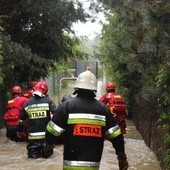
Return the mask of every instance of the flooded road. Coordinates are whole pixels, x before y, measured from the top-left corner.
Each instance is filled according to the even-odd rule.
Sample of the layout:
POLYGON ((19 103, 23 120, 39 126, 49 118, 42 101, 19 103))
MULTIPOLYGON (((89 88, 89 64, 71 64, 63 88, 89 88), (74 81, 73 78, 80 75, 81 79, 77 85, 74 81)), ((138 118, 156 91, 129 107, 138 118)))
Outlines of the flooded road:
MULTIPOLYGON (((39 159, 33 160, 27 159, 26 143, 18 143, 8 140, 5 135, 6 133, 6 129, 0 129, 0 170, 62 170, 63 158, 63 145, 57 145, 54 150, 54 154, 48 159, 39 159)), ((126 153, 128 158, 129 164, 129 170, 161 170, 158 162, 154 154, 145 144, 140 135, 131 121, 127 119, 127 133, 125 136, 125 143, 126 153)), ((102 159, 101 161, 100 170, 118 170, 118 165, 116 156, 113 148, 110 142, 105 141, 102 159)), ((99 89, 96 97, 100 97, 102 93, 102 84, 103 83, 99 82, 99 89)))
MULTIPOLYGON (((26 143, 17 143, 6 139, 5 135, 6 131, 5 129, 1 129, 0 132, 0 170, 56 170, 62 170, 63 157, 63 145, 57 145, 54 150, 54 154, 48 159, 41 159, 33 160, 27 159, 26 143)), ((127 120, 127 133, 125 137, 125 145, 129 163, 129 170, 161 170, 159 164, 159 163, 156 158, 152 151, 146 146, 140 135, 135 128, 133 124, 130 120, 127 120)), ((100 170, 118 170, 117 158, 110 142, 106 141, 105 142, 102 159, 100 167, 100 170)))

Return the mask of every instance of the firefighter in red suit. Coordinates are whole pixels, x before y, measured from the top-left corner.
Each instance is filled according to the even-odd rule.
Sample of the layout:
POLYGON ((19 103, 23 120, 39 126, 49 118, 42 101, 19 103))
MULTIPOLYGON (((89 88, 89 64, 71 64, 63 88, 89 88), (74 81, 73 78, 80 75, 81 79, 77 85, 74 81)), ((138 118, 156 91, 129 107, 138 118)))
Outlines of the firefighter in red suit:
POLYGON ((120 95, 115 93, 115 87, 116 87, 115 83, 111 82, 108 82, 106 86, 106 92, 108 92, 104 94, 99 100, 100 101, 106 105, 107 105, 111 112, 113 116, 118 123, 121 128, 121 130, 122 134, 126 134, 126 123, 125 118, 127 115, 127 109, 125 103, 123 99, 120 95))
POLYGON ((76 94, 76 97, 68 98, 70 99, 65 101, 55 110, 52 120, 48 124, 46 130, 46 144, 53 144, 58 137, 62 134, 64 134, 64 153, 63 170, 99 170, 100 162, 101 160, 105 137, 111 142, 115 150, 118 157, 119 166, 119 170, 128 170, 128 163, 126 157, 124 146, 124 140, 119 126, 112 116, 110 110, 103 104, 99 101, 95 99, 95 93, 97 89, 97 82, 96 78, 94 74, 88 70, 84 71, 86 72, 81 73, 78 77, 76 81, 75 90, 73 94, 76 94))
POLYGON ((11 139, 12 140, 17 142, 24 141, 25 139, 25 137, 18 134, 22 131, 23 127, 24 126, 19 125, 19 118, 23 105, 28 99, 25 97, 21 96, 21 92, 22 92, 21 88, 18 86, 13 86, 12 89, 12 99, 9 100, 7 104, 7 107, 6 112, 4 116, 6 127, 7 132, 6 134, 7 138, 11 139))
POLYGON ((30 87, 29 88, 31 89, 26 90, 23 94, 23 96, 28 98, 32 97, 32 94, 34 90, 34 88, 37 83, 37 81, 31 81, 30 83, 30 87))

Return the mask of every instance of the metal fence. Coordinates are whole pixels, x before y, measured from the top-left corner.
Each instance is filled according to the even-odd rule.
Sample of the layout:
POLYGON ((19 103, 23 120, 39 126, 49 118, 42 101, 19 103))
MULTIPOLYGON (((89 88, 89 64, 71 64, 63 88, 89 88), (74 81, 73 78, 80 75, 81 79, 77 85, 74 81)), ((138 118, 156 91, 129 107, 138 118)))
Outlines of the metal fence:
MULTIPOLYGON (((85 71, 87 67, 89 67, 91 72, 97 77, 98 71, 98 62, 94 61, 86 61, 88 62, 80 61, 76 61, 76 67, 75 69, 71 69, 72 75, 72 77, 66 75, 62 73, 56 72, 57 73, 52 73, 47 77, 45 79, 49 87, 48 95, 57 103, 60 104, 61 99, 64 94, 63 91, 63 84, 67 79, 67 84, 74 84, 72 83, 68 83, 69 80, 71 82, 73 80, 75 81, 79 74, 85 71)), ((69 86, 68 88, 70 88, 69 86)))

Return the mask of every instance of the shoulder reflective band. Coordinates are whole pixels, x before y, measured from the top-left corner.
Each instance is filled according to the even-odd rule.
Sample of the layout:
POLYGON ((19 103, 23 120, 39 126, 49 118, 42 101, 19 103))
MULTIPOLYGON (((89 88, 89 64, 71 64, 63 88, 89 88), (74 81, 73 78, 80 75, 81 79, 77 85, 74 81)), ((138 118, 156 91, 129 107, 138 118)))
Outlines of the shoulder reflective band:
POLYGON ((8 104, 13 103, 14 103, 14 100, 10 100, 9 99, 8 104))
POLYGON ((121 134, 121 131, 119 125, 118 125, 116 126, 115 126, 109 129, 106 133, 106 134, 110 140, 111 139, 114 138, 121 134))
POLYGON ((114 98, 121 98, 121 96, 119 95, 114 95, 114 98))
POLYGON ((64 160, 64 165, 73 166, 87 167, 99 167, 100 163, 101 162, 97 162, 85 161, 72 161, 64 160))
POLYGON ((68 122, 66 123, 71 124, 92 124, 96 125, 105 126, 106 124, 106 117, 102 115, 93 114, 79 113, 70 113, 69 115, 68 122))
POLYGON ((28 138, 29 140, 40 139, 45 139, 45 132, 38 132, 34 133, 30 133, 28 134, 28 138))
POLYGON ((30 96, 28 95, 30 94, 26 93, 22 96, 30 96))
POLYGON ((65 129, 62 128, 55 124, 54 122, 50 121, 47 125, 47 129, 52 135, 56 136, 60 136, 63 131, 64 133, 65 129))

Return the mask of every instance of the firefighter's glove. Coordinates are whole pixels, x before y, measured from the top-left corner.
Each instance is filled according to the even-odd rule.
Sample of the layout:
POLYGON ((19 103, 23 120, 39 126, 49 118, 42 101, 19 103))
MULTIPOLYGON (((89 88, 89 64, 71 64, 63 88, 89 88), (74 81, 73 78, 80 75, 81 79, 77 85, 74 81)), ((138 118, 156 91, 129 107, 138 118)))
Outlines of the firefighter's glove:
POLYGON ((54 145, 52 145, 45 143, 43 147, 43 157, 46 158, 50 157, 53 153, 53 151, 54 145))
POLYGON ((129 165, 127 160, 126 156, 122 157, 118 157, 119 170, 128 170, 129 165))

